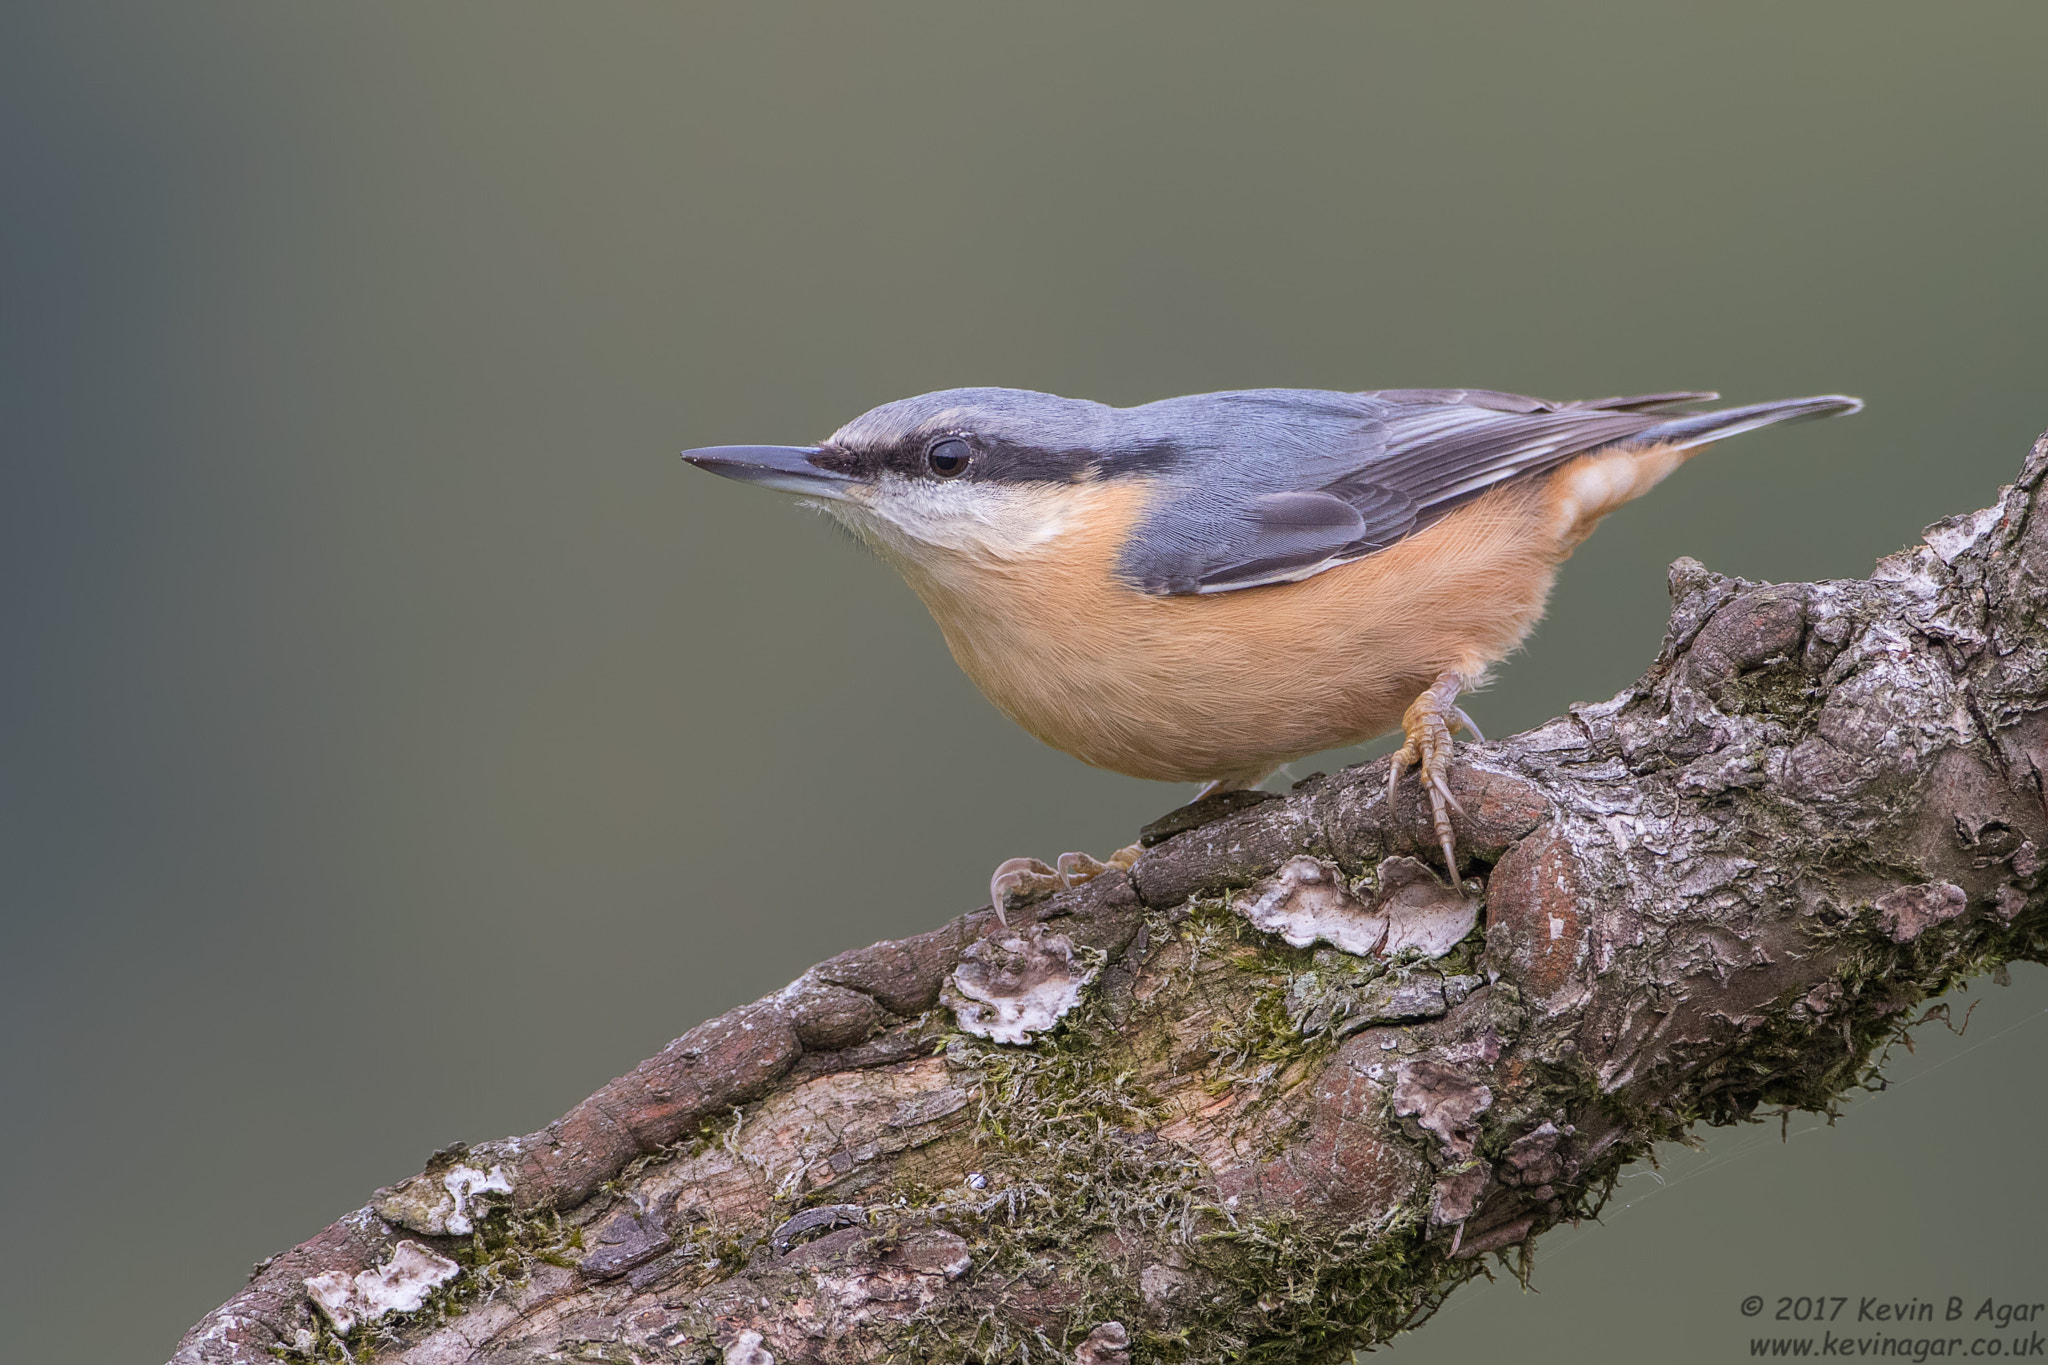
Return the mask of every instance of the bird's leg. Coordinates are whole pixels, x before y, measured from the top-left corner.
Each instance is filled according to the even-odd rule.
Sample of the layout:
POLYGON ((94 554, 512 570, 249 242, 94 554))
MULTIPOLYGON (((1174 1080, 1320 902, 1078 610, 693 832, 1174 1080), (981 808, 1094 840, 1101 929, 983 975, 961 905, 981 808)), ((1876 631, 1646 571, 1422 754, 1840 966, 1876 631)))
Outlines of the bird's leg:
POLYGON ((1461 886, 1449 811, 1463 812, 1449 790, 1448 780, 1453 754, 1452 732, 1461 727, 1483 741, 1478 728, 1455 703, 1465 685, 1464 675, 1446 671, 1410 705, 1403 717, 1404 746, 1391 756, 1388 786, 1389 811, 1401 777, 1410 766, 1418 768, 1418 780, 1430 798, 1434 830, 1445 858, 1447 871, 1454 886, 1461 886))
POLYGON ((1142 846, 1134 843, 1113 853, 1106 862, 1085 853, 1071 852, 1060 855, 1055 866, 1036 858, 1026 857, 1008 859, 996 869, 990 884, 991 904, 999 923, 1008 927, 1006 908, 1029 904, 1056 892, 1090 881, 1112 869, 1125 870, 1132 866, 1144 851, 1142 846))

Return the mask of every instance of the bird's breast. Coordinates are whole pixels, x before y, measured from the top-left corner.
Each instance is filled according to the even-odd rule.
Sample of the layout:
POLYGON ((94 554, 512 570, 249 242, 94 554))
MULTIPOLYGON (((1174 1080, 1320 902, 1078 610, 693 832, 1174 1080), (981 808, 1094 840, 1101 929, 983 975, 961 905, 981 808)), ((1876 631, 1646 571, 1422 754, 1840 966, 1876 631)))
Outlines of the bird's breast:
POLYGON ((1060 532, 1028 554, 1000 557, 963 551, 892 557, 928 606, 961 667, 997 706, 1035 736, 1094 765, 1161 781, 1194 781, 1259 775, 1292 758, 1369 738, 1393 728, 1409 702, 1447 668, 1477 674, 1512 650, 1539 616, 1556 568, 1556 542, 1540 489, 1499 489, 1386 551, 1302 581, 1206 596, 1156 597, 1130 589, 1115 574, 1120 550, 1143 510, 1147 489, 1127 482, 1068 488, 1060 532))

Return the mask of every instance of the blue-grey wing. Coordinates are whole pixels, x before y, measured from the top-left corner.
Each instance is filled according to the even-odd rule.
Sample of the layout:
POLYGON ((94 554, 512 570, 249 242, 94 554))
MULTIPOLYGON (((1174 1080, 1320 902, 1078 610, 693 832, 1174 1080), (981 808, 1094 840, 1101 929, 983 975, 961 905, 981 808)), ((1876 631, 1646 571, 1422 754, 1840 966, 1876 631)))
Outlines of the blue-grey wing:
POLYGON ((1193 592, 1214 592, 1296 579, 1318 571, 1339 556, 1355 557, 1397 542, 1413 529, 1417 516, 1414 502, 1390 487, 1366 483, 1313 492, 1284 492, 1259 495, 1245 506, 1229 543, 1217 543, 1195 574, 1193 592))
POLYGON ((1557 467, 1576 455, 1616 443, 1668 418, 1653 409, 1715 396, 1677 392, 1563 405, 1489 390, 1408 390, 1349 395, 1350 407, 1306 401, 1291 424, 1264 393, 1258 422, 1222 421, 1204 433, 1204 457, 1160 481, 1160 492, 1124 548, 1120 569, 1136 587, 1158 595, 1213 593, 1301 579, 1392 546, 1495 485, 1557 467))

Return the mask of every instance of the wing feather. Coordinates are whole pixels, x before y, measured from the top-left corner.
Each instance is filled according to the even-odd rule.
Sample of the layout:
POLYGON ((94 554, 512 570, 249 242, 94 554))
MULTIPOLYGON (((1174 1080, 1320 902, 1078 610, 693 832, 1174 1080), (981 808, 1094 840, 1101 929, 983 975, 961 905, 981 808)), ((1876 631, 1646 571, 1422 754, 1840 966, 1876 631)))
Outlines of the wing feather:
POLYGON ((1274 411, 1275 394, 1262 394, 1258 428, 1211 433, 1208 458, 1174 481, 1125 549, 1124 571, 1138 587, 1162 595, 1220 592, 1300 579, 1384 549, 1500 483, 1550 470, 1580 454, 1627 439, 1670 417, 1655 410, 1712 396, 1676 392, 1566 404, 1479 390, 1411 390, 1345 395, 1350 404, 1304 403, 1295 422, 1274 411))
POLYGON ((1414 522, 1415 510, 1412 502, 1386 489, 1369 486, 1357 490, 1271 493, 1255 500, 1251 508, 1252 532, 1247 550, 1199 577, 1199 591, 1212 592, 1296 579, 1320 570, 1331 557, 1334 547, 1388 545, 1403 537, 1414 522))

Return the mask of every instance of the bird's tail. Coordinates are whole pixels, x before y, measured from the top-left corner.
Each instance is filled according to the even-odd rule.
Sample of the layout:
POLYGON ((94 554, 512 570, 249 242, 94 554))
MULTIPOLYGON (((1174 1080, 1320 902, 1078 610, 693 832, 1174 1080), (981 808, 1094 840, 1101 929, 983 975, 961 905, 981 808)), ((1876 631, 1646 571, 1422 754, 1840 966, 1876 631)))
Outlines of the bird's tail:
POLYGON ((1830 395, 1785 400, 1680 416, 1657 422, 1565 466, 1550 486, 1564 554, 1590 533, 1603 515, 1642 495, 1691 458, 1691 451, 1724 438, 1779 423, 1857 412, 1863 406, 1861 400, 1848 396, 1830 395))
POLYGON ((1649 427, 1628 438, 1628 446, 1668 445, 1682 451, 1774 424, 1855 413, 1863 407, 1861 399, 1840 395, 1826 395, 1777 401, 1680 416, 1649 427))

